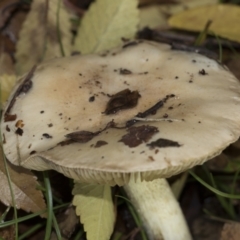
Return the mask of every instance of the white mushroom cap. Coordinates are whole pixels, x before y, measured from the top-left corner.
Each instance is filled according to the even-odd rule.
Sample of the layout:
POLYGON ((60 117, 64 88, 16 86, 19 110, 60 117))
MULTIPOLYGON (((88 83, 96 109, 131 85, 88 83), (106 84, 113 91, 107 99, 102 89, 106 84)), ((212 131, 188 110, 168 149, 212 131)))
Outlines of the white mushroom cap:
POLYGON ((3 114, 2 129, 4 150, 7 157, 12 163, 28 168, 38 170, 54 169, 72 178, 87 182, 115 184, 123 185, 128 182, 131 175, 141 179, 150 180, 160 177, 167 177, 185 170, 202 163, 218 154, 231 143, 238 139, 240 132, 240 86, 238 80, 227 70, 215 61, 199 54, 175 50, 166 44, 138 41, 99 55, 75 56, 57 59, 43 63, 27 75, 15 89, 3 114))

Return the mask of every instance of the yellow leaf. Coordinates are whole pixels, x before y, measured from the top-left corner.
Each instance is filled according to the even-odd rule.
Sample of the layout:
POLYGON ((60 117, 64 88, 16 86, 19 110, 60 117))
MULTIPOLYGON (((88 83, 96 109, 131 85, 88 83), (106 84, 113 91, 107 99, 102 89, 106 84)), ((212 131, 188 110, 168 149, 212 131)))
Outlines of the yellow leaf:
POLYGON ((117 46, 121 44, 122 42, 121 38, 125 38, 129 39, 133 38, 137 31, 137 27, 139 20, 139 12, 137 8, 138 2, 137 0, 124 0, 118 1, 114 0, 98 0, 93 3, 88 11, 85 15, 81 23, 80 27, 78 31, 78 35, 75 40, 75 50, 77 50, 84 54, 103 51, 117 46))
POLYGON ((239 22, 240 16, 240 7, 236 5, 218 4, 214 4, 216 5, 211 5, 192 9, 180 13, 175 15, 169 19, 169 26, 185 30, 194 31, 202 31, 209 20, 213 21, 209 30, 213 32, 217 35, 231 40, 240 42, 240 26, 239 22))
POLYGON ((75 195, 73 201, 73 205, 76 206, 76 212, 80 217, 80 219, 84 226, 84 230, 86 231, 88 240, 105 240, 109 239, 113 231, 115 218, 114 213, 114 208, 111 196, 111 190, 110 186, 104 185, 99 185, 80 183, 75 183, 73 191, 73 195, 75 195))
MULTIPOLYGON (((24 210, 28 212, 37 212, 45 209, 46 207, 43 197, 42 192, 36 189, 38 183, 35 176, 28 170, 18 166, 13 165, 7 161, 8 170, 10 175, 13 192, 15 199, 16 207, 24 210)), ((3 158, 2 148, 0 148, 0 180, 1 184, 0 191, 0 201, 4 203, 4 204, 8 206, 12 206, 12 199, 8 182, 4 165, 3 158)))
POLYGON ((140 8, 140 20, 139 29, 141 29, 145 27, 155 28, 159 28, 163 29, 169 27, 167 21, 170 16, 179 12, 181 12, 187 9, 212 4, 214 4, 218 2, 218 0, 200 0, 202 1, 196 0, 180 0, 175 3, 157 4, 152 5, 140 8))
POLYGON ((71 39, 70 26, 69 15, 65 9, 63 5, 61 5, 59 13, 59 18, 57 17, 58 9, 58 1, 64 2, 60 0, 34 0, 31 6, 31 10, 25 20, 22 28, 20 32, 19 40, 17 44, 16 60, 17 60, 16 66, 17 74, 20 75, 30 70, 32 66, 44 60, 56 57, 62 56, 60 43, 58 34, 57 25, 57 20, 59 20, 60 38, 64 49, 65 55, 70 55, 71 45, 70 43, 71 39))

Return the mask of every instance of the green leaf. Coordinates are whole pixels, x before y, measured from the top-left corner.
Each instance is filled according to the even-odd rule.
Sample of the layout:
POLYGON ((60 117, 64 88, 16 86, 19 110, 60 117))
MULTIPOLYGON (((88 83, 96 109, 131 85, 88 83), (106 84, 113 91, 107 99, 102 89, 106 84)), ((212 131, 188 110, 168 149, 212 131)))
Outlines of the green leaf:
POLYGON ((104 185, 99 185, 80 183, 76 182, 73 191, 74 198, 73 201, 73 205, 76 206, 76 212, 84 226, 84 230, 86 231, 88 240, 104 240, 109 239, 113 231, 114 226, 115 218, 114 208, 111 195, 111 190, 110 186, 104 185))
POLYGON ((137 7, 139 1, 135 0, 123 0, 119 1, 107 0, 98 0, 91 5, 89 10, 85 15, 81 23, 80 27, 78 31, 78 35, 75 40, 75 44, 74 49, 79 51, 84 54, 103 51, 117 46, 122 43, 122 38, 132 39, 137 31, 137 26, 139 22, 139 11, 137 7))
POLYGON ((19 36, 19 40, 17 44, 16 60, 17 60, 16 66, 17 74, 20 75, 30 70, 32 66, 44 60, 51 59, 49 58, 59 57, 63 55, 62 47, 66 55, 70 55, 71 47, 71 39, 70 24, 69 15, 63 5, 59 5, 59 1, 62 3, 61 0, 34 0, 31 6, 31 10, 27 16, 25 20, 19 36))

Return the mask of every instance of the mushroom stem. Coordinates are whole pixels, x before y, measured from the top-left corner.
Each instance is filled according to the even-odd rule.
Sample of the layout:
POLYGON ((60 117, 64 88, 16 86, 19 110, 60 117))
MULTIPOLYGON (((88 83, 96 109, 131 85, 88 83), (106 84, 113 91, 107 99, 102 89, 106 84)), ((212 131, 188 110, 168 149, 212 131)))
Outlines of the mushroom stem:
POLYGON ((132 203, 133 203, 141 218, 148 234, 150 240, 158 240, 162 239, 167 240, 190 240, 192 239, 187 225, 179 204, 173 194, 169 185, 165 179, 158 179, 148 182, 144 181, 136 180, 131 179, 128 185, 125 185, 124 188, 132 203))

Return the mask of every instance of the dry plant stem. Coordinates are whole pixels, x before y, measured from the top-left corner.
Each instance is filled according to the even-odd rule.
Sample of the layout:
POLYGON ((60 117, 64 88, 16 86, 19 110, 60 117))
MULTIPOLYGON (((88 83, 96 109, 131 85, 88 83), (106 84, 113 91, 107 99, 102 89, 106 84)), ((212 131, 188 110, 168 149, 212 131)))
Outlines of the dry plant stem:
POLYGON ((153 181, 149 182, 140 182, 139 180, 135 181, 132 179, 128 185, 124 186, 124 188, 131 201, 134 205, 139 214, 146 229, 150 240, 172 240, 176 239, 181 240, 190 240, 192 239, 187 225, 179 204, 173 194, 170 187, 165 179, 157 179, 153 181))

